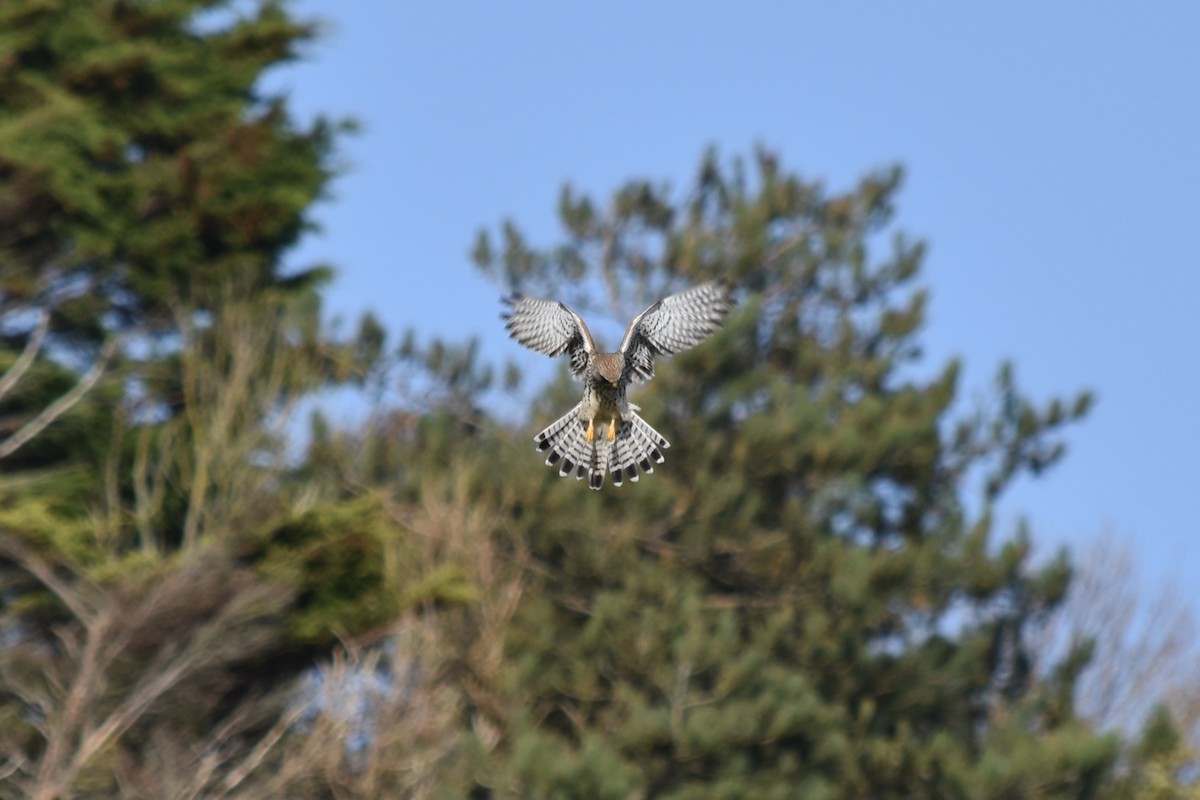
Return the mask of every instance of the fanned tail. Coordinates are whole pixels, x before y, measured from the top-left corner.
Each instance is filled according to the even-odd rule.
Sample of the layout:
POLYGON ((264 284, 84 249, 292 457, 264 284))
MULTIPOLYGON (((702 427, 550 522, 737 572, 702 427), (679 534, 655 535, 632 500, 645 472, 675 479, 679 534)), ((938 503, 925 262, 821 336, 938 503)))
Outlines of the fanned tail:
POLYGON ((578 481, 589 473, 593 458, 593 444, 587 442, 584 433, 584 424, 579 414, 581 402, 534 437, 537 451, 547 454, 546 465, 551 466, 559 465, 559 476, 563 477, 573 474, 578 481))
POLYGON ((636 482, 642 473, 653 473, 653 465, 664 463, 662 451, 669 447, 668 441, 631 409, 630 419, 620 421, 615 441, 608 441, 604 425, 597 425, 594 441, 589 443, 585 438, 586 422, 580 415, 581 402, 534 437, 537 450, 547 454, 546 465, 559 467, 559 477, 573 475, 578 481, 588 476, 590 489, 597 490, 602 488, 606 475, 611 473, 614 486, 621 486, 625 480, 636 482))
POLYGON ((639 472, 648 474, 653 472, 653 465, 664 463, 665 457, 661 451, 670 447, 669 442, 631 408, 629 420, 621 423, 611 459, 608 466, 613 476, 613 484, 619 486, 627 479, 635 483, 640 476, 639 472))

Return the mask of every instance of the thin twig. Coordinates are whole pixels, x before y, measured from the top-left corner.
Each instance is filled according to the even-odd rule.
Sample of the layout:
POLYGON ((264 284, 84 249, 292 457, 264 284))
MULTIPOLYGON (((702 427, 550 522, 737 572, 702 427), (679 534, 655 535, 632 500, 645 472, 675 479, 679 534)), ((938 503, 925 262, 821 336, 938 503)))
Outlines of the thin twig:
POLYGON ((38 322, 19 357, 0 379, 0 401, 4 398, 20 380, 36 358, 49 327, 50 315, 46 309, 41 309, 38 322))
POLYGON ((0 532, 0 552, 17 563, 46 587, 86 626, 93 625, 96 615, 94 604, 86 601, 78 587, 69 585, 59 577, 52 566, 14 536, 0 532))
POLYGON ((48 406, 0 445, 0 459, 8 457, 72 407, 86 394, 101 377, 116 348, 116 338, 107 340, 96 361, 84 376, 70 390, 48 406))
POLYGON ((260 767, 272 750, 300 718, 304 711, 303 706, 297 705, 284 714, 260 740, 242 762, 228 773, 224 782, 223 790, 228 793, 235 789, 260 767))

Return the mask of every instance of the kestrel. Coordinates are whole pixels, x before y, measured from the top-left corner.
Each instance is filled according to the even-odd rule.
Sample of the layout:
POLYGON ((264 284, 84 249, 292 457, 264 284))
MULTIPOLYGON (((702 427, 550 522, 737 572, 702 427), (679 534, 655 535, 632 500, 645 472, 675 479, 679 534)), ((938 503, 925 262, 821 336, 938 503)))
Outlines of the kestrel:
POLYGON ((535 437, 536 450, 548 454, 546 465, 560 464, 559 476, 589 477, 590 489, 601 490, 607 472, 612 474, 614 485, 620 486, 624 480, 637 481, 641 472, 652 473, 654 464, 665 461, 661 451, 669 447, 668 441, 637 414, 638 407, 627 401, 627 386, 647 382, 654 376, 654 356, 674 354, 696 345, 717 330, 733 305, 731 286, 722 280, 706 283, 657 301, 631 320, 616 352, 600 353, 588 328, 578 314, 563 303, 515 294, 502 300, 511 308, 502 317, 512 338, 531 349, 551 357, 567 353, 574 377, 585 385, 582 401, 535 437))

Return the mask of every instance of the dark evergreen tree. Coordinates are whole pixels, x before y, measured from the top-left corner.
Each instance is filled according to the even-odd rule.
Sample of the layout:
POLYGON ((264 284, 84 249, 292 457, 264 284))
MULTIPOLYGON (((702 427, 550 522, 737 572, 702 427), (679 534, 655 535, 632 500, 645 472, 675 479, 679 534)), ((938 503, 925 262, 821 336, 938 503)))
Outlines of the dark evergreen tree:
POLYGON ((331 149, 340 126, 323 119, 298 125, 282 97, 264 95, 257 86, 264 71, 294 58, 316 30, 275 1, 235 4, 205 0, 103 0, 93 3, 21 1, 0 3, 0 368, 4 370, 0 403, 0 613, 0 796, 200 795, 208 785, 265 796, 271 792, 245 782, 250 766, 265 768, 261 745, 286 730, 292 679, 346 634, 384 619, 391 607, 369 579, 377 565, 352 554, 388 532, 379 511, 359 506, 311 508, 280 488, 286 411, 314 389, 363 376, 379 352, 383 332, 368 318, 351 340, 334 341, 322 331, 318 290, 329 269, 284 272, 283 256, 309 226, 308 211, 335 172, 331 149))
POLYGON ((209 307, 217 290, 235 282, 243 294, 270 287, 311 285, 328 273, 319 268, 286 277, 280 273, 280 256, 308 226, 307 209, 320 196, 332 172, 330 150, 336 126, 321 117, 307 127, 297 126, 281 98, 262 94, 257 87, 262 71, 292 59, 315 32, 313 26, 295 21, 278 1, 255 3, 243 14, 220 0, 48 2, 17 0, 0 8, 0 167, 0 256, 4 315, 32 306, 49 305, 61 318, 54 332, 87 340, 136 325, 146 335, 175 329, 173 306, 209 307))
MULTIPOLYGON (((121 337, 123 360, 162 359, 177 341, 181 324, 213 314, 224 295, 247 297, 263 291, 310 292, 330 274, 324 266, 284 275, 280 257, 309 226, 306 210, 321 196, 333 170, 331 147, 338 126, 321 117, 305 128, 294 121, 281 97, 265 95, 256 88, 263 70, 295 58, 315 27, 295 21, 278 2, 257 3, 242 9, 211 0, 44 2, 15 1, 0 6, 0 296, 0 331, 11 348, 22 349, 45 314, 49 329, 41 351, 76 364, 99 361, 101 342, 121 337)), ((158 373, 142 370, 141 387, 161 411, 179 407, 182 393, 170 365, 158 373)), ((21 397, 12 397, 5 418, 20 422, 50 400, 31 383, 21 397)), ((9 468, 25 468, 60 456, 49 436, 34 447, 52 452, 22 454, 9 468)))

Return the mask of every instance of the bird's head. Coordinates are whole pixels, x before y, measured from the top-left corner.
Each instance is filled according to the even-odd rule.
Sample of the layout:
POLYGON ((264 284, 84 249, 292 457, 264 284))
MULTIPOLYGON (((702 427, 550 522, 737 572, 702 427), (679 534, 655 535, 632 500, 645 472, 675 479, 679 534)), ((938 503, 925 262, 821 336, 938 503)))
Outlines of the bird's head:
POLYGON ((596 357, 595 364, 596 373, 603 379, 615 387, 619 384, 624 364, 624 359, 622 353, 610 353, 608 354, 602 354, 596 357))

